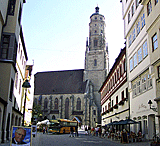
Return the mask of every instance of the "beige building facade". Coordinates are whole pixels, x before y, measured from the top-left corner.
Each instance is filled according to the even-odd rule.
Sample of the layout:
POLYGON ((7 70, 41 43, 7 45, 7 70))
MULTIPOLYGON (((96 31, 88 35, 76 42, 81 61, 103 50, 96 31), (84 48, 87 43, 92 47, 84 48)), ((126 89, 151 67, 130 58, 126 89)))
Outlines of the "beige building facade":
POLYGON ((12 125, 17 125, 17 126, 21 125, 22 117, 22 111, 21 107, 23 107, 23 105, 21 105, 21 101, 23 101, 22 90, 21 86, 23 82, 25 73, 25 67, 27 59, 26 49, 24 43, 23 35, 21 27, 21 20, 23 5, 26 1, 24 0, 0 0, 0 55, 0 85, 1 83, 0 90, 0 143, 4 143, 5 141, 10 140, 11 132, 12 125), (21 61, 20 59, 16 57, 21 57, 21 61), (18 80, 16 82, 17 76, 18 80), (20 53, 19 51, 18 49, 20 49, 20 53), (17 75, 18 72, 18 76, 15 75, 17 75))
POLYGON ((152 139, 154 135, 158 132, 159 127, 158 123, 157 112, 158 111, 154 109, 158 106, 154 100, 156 97, 157 89, 157 84, 158 74, 157 70, 159 57, 158 53, 159 51, 158 47, 158 43, 159 35, 158 37, 159 29, 159 2, 155 0, 146 1, 132 0, 122 0, 122 12, 124 23, 124 36, 126 40, 127 67, 128 73, 127 72, 129 86, 130 102, 130 114, 131 118, 140 123, 139 125, 132 125, 131 128, 132 131, 137 132, 141 130, 143 135, 148 139, 152 139), (150 108, 148 103, 150 99, 153 104, 154 110, 150 108), (156 47, 154 51, 153 47, 153 40, 155 39, 156 47), (154 35, 158 35, 155 38, 154 35), (153 15, 152 13, 153 10, 153 15))
MULTIPOLYGON (((151 63, 150 69, 151 75, 154 79, 153 81, 155 85, 156 92, 156 96, 154 96, 154 99, 157 103, 158 104, 154 106, 158 112, 157 114, 156 112, 156 117, 158 117, 158 123, 156 131, 160 134, 160 82, 159 84, 160 74, 160 38, 160 11, 159 6, 160 8, 160 2, 157 0, 143 0, 139 2, 144 6, 144 10, 147 16, 146 19, 146 29, 148 34, 149 42, 150 61, 151 63), (158 127, 159 129, 157 131, 158 127)), ((153 101, 152 101, 153 103, 155 102, 153 101)), ((153 108, 153 105, 152 106, 153 108)))

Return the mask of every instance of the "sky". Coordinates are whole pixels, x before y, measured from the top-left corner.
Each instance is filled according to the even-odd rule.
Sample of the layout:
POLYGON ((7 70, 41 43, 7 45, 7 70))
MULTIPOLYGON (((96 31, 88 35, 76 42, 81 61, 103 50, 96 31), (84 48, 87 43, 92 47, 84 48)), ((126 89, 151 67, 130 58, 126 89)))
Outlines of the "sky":
POLYGON ((109 63, 110 69, 114 63, 120 52, 120 49, 124 47, 124 25, 122 17, 122 5, 119 0, 26 0, 26 3, 23 5, 22 22, 23 33, 26 47, 28 58, 28 65, 34 64, 33 71, 34 74, 38 72, 49 71, 69 70, 78 69, 84 69, 84 65, 86 45, 86 39, 89 35, 89 30, 90 16, 95 12, 95 8, 98 4, 100 14, 104 15, 105 19, 106 27, 105 31, 106 33, 106 42, 108 43, 109 55, 109 63))

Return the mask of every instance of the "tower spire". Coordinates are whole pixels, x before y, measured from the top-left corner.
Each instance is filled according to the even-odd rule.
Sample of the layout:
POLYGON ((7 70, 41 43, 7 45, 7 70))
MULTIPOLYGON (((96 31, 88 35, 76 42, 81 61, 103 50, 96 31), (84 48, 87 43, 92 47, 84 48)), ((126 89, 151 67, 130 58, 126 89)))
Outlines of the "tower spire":
POLYGON ((98 12, 99 14, 99 8, 97 3, 97 7, 95 9, 97 14, 98 12))

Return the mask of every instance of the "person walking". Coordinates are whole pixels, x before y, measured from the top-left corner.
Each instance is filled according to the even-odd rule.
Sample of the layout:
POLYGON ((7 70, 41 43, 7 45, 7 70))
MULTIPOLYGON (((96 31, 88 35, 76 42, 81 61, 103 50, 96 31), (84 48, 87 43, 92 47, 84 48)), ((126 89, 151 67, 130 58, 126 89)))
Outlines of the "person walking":
POLYGON ((45 132, 45 127, 43 127, 43 135, 45 132))
POLYGON ((96 128, 92 127, 91 132, 92 136, 96 135, 95 134, 95 129, 96 128))
POLYGON ((99 128, 97 127, 95 128, 96 134, 97 137, 98 135, 99 128))
POLYGON ((91 127, 89 125, 88 130, 88 135, 92 134, 91 133, 91 127))
POLYGON ((70 136, 68 137, 74 137, 73 133, 74 131, 73 127, 70 127, 70 136))
POLYGON ((85 130, 85 134, 88 135, 88 130, 86 125, 85 130))
POLYGON ((102 131, 101 127, 100 126, 98 130, 99 136, 100 137, 101 137, 102 131))
POLYGON ((78 126, 76 126, 75 129, 75 137, 78 137, 79 136, 78 131, 78 126))
POLYGON ((106 132, 105 128, 102 128, 102 138, 105 138, 105 132, 106 132))

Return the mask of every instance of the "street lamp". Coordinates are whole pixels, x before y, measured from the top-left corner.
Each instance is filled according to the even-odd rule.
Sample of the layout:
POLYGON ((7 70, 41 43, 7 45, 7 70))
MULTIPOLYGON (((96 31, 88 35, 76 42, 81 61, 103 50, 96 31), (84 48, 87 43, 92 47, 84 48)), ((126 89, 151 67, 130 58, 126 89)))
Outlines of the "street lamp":
POLYGON ((151 107, 152 101, 153 100, 149 100, 148 103, 150 107, 150 109, 151 109, 156 112, 157 112, 157 108, 155 108, 151 107))
POLYGON ((22 126, 24 126, 25 110, 26 100, 27 92, 27 88, 30 88, 31 86, 27 79, 23 82, 22 87, 25 88, 25 95, 24 104, 23 117, 22 126))

